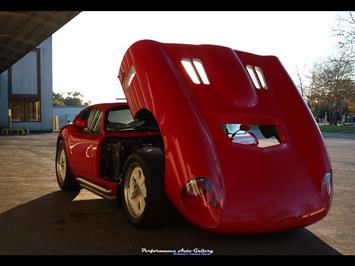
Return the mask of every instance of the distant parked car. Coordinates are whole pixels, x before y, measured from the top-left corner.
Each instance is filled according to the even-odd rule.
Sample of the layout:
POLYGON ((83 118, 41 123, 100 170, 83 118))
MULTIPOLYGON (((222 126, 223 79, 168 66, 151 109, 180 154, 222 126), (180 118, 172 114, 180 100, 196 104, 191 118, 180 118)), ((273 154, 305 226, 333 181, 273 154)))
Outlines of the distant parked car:
POLYGON ((215 45, 166 44, 144 39, 133 44, 125 54, 119 72, 119 78, 128 103, 109 103, 90 106, 81 111, 73 123, 62 128, 58 137, 56 161, 57 180, 62 190, 77 190, 84 187, 105 198, 118 198, 130 223, 137 227, 146 228, 164 225, 169 222, 175 209, 193 224, 211 232, 226 233, 256 233, 286 230, 311 224, 323 218, 329 212, 332 196, 332 169, 320 132, 311 114, 289 76, 275 56, 260 56, 215 45), (259 143, 261 136, 276 140, 272 145, 262 147, 259 143))

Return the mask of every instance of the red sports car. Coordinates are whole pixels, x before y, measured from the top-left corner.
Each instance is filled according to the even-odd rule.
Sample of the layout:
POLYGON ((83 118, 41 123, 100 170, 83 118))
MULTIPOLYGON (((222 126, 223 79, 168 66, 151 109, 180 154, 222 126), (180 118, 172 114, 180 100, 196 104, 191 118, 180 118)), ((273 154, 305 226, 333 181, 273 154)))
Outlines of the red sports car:
POLYGON ((332 170, 321 134, 307 106, 279 60, 273 56, 261 56, 214 45, 167 44, 149 40, 143 40, 133 44, 126 53, 121 64, 118 76, 128 103, 97 104, 84 109, 75 119, 73 123, 61 129, 58 139, 56 159, 56 170, 59 186, 65 190, 78 190, 83 187, 105 198, 117 198, 130 222, 137 227, 148 228, 167 224, 176 209, 193 224, 210 231, 221 233, 256 233, 278 231, 309 225, 323 218, 329 212, 332 196, 332 170))

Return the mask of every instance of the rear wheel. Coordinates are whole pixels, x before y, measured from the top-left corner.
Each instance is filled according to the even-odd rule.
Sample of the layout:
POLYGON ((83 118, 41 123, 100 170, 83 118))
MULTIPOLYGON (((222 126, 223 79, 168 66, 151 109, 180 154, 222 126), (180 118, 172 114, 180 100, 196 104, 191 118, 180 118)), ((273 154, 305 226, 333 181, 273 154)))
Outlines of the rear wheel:
POLYGON ((139 228, 149 228, 162 226, 168 223, 171 219, 174 211, 173 207, 165 193, 164 186, 164 156, 160 149, 150 147, 143 148, 129 156, 125 164, 123 171, 124 174, 121 186, 121 198, 124 212, 130 223, 139 228))
POLYGON ((65 145, 63 140, 60 140, 57 145, 56 156, 56 173, 57 181, 59 186, 62 190, 71 191, 79 191, 80 187, 74 176, 72 176, 68 162, 68 158, 67 160, 65 145))

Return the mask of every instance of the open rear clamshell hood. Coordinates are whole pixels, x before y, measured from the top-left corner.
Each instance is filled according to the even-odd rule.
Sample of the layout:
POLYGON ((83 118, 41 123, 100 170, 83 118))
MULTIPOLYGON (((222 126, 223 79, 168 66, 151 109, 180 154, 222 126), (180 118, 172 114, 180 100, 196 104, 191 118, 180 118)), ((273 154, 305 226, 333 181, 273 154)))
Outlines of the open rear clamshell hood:
MULTIPOLYGON (((143 40, 133 44, 124 55, 119 72, 119 77, 133 116, 142 110, 147 110, 153 114, 160 128, 164 143, 166 163, 166 175, 165 186, 167 194, 178 209, 194 223, 205 228, 217 228, 221 231, 233 228, 238 224, 239 231, 255 231, 255 227, 264 225, 270 230, 276 230, 276 220, 292 221, 293 217, 301 217, 306 213, 318 212, 317 220, 328 211, 329 205, 322 195, 322 181, 325 174, 332 171, 321 135, 311 113, 278 58, 273 56, 261 56, 234 50, 223 46, 208 45, 166 44, 148 40, 143 40), (205 225, 197 215, 189 212, 181 199, 181 193, 186 183, 197 177, 204 177, 212 182, 220 197, 221 215, 205 225), (227 124, 270 125, 277 129, 280 144, 272 147, 263 147, 233 143, 228 137, 222 127, 227 124), (257 221, 251 229, 244 225, 257 221)), ((312 221, 298 220, 291 223, 295 226, 312 221)))

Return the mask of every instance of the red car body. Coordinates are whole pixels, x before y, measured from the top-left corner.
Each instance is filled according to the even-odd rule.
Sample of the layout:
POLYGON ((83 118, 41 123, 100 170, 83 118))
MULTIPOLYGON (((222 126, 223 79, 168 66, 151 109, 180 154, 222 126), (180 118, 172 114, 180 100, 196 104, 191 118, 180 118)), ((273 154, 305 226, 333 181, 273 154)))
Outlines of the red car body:
POLYGON ((75 123, 67 125, 60 130, 59 137, 65 141, 68 160, 72 174, 77 177, 84 177, 87 179, 112 191, 112 196, 117 195, 117 182, 112 182, 102 178, 101 171, 101 163, 102 143, 107 139, 112 137, 131 138, 147 136, 158 135, 158 133, 149 131, 145 132, 108 132, 104 130, 105 126, 105 120, 100 121, 100 131, 98 135, 87 134, 75 125, 76 121, 81 121, 78 119, 82 114, 82 113, 89 109, 94 109, 102 111, 104 117, 106 116, 108 111, 114 108, 128 108, 127 103, 104 103, 93 105, 81 111, 74 120, 75 123))
MULTIPOLYGON (((107 133, 103 131, 96 137, 78 135, 74 126, 68 126, 61 130, 60 135, 66 142, 71 169, 74 175, 83 175, 91 181, 111 189, 114 196, 117 192, 117 184, 100 178, 100 143, 110 134, 137 135, 161 134, 165 161, 164 188, 169 199, 185 218, 199 227, 216 233, 258 233, 285 230, 309 225, 323 218, 329 212, 332 196, 332 170, 322 136, 309 109, 277 57, 273 56, 261 56, 214 45, 167 44, 149 40, 143 40, 133 44, 125 53, 119 72, 119 77, 133 118, 148 113, 155 118, 160 132, 135 132, 107 133), (270 126, 279 141, 278 145, 260 147, 257 140, 254 144, 231 141, 223 126, 229 124, 270 126)), ((104 112, 116 104, 104 104, 95 106, 104 112)))

